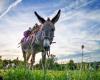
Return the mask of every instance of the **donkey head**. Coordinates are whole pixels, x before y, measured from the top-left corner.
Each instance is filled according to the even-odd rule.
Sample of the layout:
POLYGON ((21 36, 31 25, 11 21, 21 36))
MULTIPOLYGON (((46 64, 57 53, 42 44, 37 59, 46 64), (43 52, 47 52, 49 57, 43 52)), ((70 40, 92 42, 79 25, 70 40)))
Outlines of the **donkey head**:
POLYGON ((51 43, 52 43, 54 35, 55 27, 54 25, 58 20, 60 16, 61 10, 59 10, 55 17, 51 19, 50 18, 46 18, 48 19, 46 20, 40 16, 37 12, 34 12, 37 17, 39 21, 42 25, 43 29, 42 27, 42 33, 44 37, 43 40, 43 46, 45 49, 49 49, 51 43))

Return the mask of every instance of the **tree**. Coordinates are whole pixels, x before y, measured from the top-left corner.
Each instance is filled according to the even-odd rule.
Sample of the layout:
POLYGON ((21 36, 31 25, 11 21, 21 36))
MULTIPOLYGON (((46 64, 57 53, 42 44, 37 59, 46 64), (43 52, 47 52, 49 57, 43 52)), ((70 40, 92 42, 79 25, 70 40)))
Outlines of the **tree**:
POLYGON ((19 65, 19 61, 18 56, 17 59, 15 59, 11 62, 18 66, 19 65))
POLYGON ((56 58, 55 60, 55 55, 51 54, 47 60, 47 64, 46 62, 48 69, 53 69, 54 67, 55 62, 56 58))
POLYGON ((12 63, 12 61, 10 60, 5 60, 7 59, 3 60, 3 66, 5 67, 7 65, 12 63))
MULTIPOLYGON (((56 57, 55 59, 56 56, 52 54, 48 56, 50 57, 46 59, 46 65, 48 69, 53 69, 54 68, 56 57)), ((42 59, 40 59, 39 64, 40 65, 37 64, 36 66, 40 69, 42 69, 42 59), (40 67, 39 68, 39 66, 40 66, 40 67)))
POLYGON ((1 57, 0 55, 0 69, 4 68, 3 67, 2 55, 1 57))
POLYGON ((73 60, 70 60, 68 64, 67 63, 67 68, 71 70, 75 70, 76 68, 76 66, 73 60))

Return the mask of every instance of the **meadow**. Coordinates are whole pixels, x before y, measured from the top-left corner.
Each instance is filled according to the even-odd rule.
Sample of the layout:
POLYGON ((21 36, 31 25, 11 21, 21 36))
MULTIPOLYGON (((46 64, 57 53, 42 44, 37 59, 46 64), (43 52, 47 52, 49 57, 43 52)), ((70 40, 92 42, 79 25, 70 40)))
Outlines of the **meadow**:
POLYGON ((41 59, 40 62, 38 64, 34 65, 34 69, 32 70, 29 69, 25 67, 24 62, 22 61, 15 60, 11 61, 7 60, 2 60, 1 58, 1 62, 0 65, 1 63, 0 72, 0 76, 3 77, 3 80, 100 80, 100 68, 99 66, 100 62, 88 62, 90 63, 85 62, 81 64, 82 63, 74 63, 73 59, 72 61, 71 59, 68 63, 64 64, 59 64, 55 62, 55 58, 54 57, 52 58, 53 57, 46 59, 46 63, 47 67, 46 73, 45 75, 43 69, 42 71, 41 59), (15 63, 16 65, 16 67, 12 67, 10 66, 9 68, 5 68, 8 63, 6 62, 12 62, 9 64, 15 63))
MULTIPOLYGON (((46 79, 45 80, 100 80, 100 70, 66 70, 62 71, 54 70, 47 70, 47 74, 46 72, 45 77, 46 79)), ((12 69, 4 70, 0 70, 0 76, 2 76, 4 80, 44 80, 44 76, 44 75, 42 70, 31 70, 24 68, 10 68, 12 69)))

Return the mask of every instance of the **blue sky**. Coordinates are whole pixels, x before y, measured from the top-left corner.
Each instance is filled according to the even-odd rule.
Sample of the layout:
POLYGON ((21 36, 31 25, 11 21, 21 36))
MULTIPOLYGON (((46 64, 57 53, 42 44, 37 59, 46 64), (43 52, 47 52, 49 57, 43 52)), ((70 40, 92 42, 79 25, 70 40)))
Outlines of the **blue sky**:
MULTIPOLYGON (((16 47, 18 47, 18 43, 23 36, 23 31, 24 31, 29 28, 27 27, 32 27, 36 22, 39 23, 35 15, 34 16, 34 11, 36 11, 42 16, 46 19, 48 17, 53 18, 53 17, 57 12, 60 8, 62 10, 60 19, 59 20, 55 25, 56 28, 54 41, 56 41, 56 44, 53 44, 51 47, 51 53, 56 55, 60 62, 61 61, 68 61, 69 59, 73 59, 76 61, 80 61, 81 57, 81 47, 79 47, 83 44, 85 45, 84 52, 84 61, 100 61, 100 18, 100 0, 0 0, 0 43, 0 55, 4 56, 3 57, 3 58, 12 59, 16 58, 18 56, 21 60, 22 58, 22 57, 21 49, 16 47)), ((40 53, 36 55, 36 61, 37 61, 41 58, 41 54, 40 53)))

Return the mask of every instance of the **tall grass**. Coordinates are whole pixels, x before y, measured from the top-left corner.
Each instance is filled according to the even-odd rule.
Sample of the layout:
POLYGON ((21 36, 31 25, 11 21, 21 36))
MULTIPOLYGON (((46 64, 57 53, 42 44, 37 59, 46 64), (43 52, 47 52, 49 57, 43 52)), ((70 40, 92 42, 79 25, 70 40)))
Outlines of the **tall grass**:
MULTIPOLYGON (((93 70, 95 71, 85 70, 81 71, 83 70, 78 70, 70 71, 72 70, 60 71, 56 71, 48 70, 46 75, 45 76, 46 76, 46 80, 100 80, 100 71, 99 70, 97 71, 93 70)), ((44 80, 44 76, 43 71, 41 70, 31 70, 23 68, 18 68, 14 69, 10 69, 5 72, 2 71, 0 74, 2 73, 4 75, 2 75, 4 79, 5 80, 44 80)))

